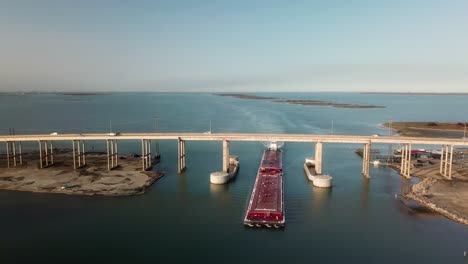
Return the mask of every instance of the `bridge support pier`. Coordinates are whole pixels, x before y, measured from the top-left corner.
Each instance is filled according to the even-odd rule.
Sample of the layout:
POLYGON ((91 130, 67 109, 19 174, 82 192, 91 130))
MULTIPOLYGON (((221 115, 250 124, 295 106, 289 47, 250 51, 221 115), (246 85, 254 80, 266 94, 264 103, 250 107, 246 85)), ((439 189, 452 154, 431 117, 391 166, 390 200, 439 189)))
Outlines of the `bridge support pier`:
POLYGON ((112 140, 107 139, 106 141, 107 151, 107 157, 108 171, 109 171, 117 167, 118 167, 118 153, 117 140, 114 139, 112 140))
POLYGON ((19 164, 23 164, 22 161, 22 146, 21 142, 19 142, 18 147, 19 153, 16 152, 17 142, 15 141, 7 141, 6 144, 6 153, 7 163, 7 167, 10 168, 10 158, 14 159, 13 160, 12 162, 14 167, 18 166, 17 165, 17 158, 19 158, 19 164), (12 150, 12 155, 10 155, 10 150, 12 150))
POLYGON ((454 146, 452 145, 444 145, 443 147, 442 145, 442 150, 440 160, 441 160, 440 165, 440 174, 449 180, 452 180, 452 168, 453 154, 453 150, 454 146))
POLYGON ((86 158, 85 145, 84 141, 78 140, 73 140, 72 142, 73 146, 73 150, 72 148, 73 154, 73 163, 74 169, 80 168, 86 166, 86 158))
POLYGON ((43 168, 51 166, 54 164, 54 155, 53 144, 51 141, 49 145, 48 142, 49 141, 38 141, 39 147, 39 156, 40 168, 43 168), (48 148, 50 145, 50 154, 48 148), (43 148, 42 146, 43 144, 43 148))
POLYGON ((178 138, 178 173, 181 174, 186 170, 186 156, 185 145, 185 141, 178 138))
POLYGON ((229 173, 230 161, 230 141, 226 140, 223 140, 223 165, 223 172, 228 173, 229 173))
POLYGON ((319 140, 315 145, 315 166, 316 174, 322 174, 322 144, 319 140))
POLYGON ((362 169, 362 173, 366 178, 370 178, 370 174, 371 150, 371 143, 367 143, 365 144, 364 145, 362 159, 363 160, 362 169))
POLYGON ((411 156, 412 148, 411 144, 406 144, 408 145, 404 145, 401 152, 401 161, 400 174, 405 177, 409 179, 411 178, 411 156))
POLYGON ((142 170, 145 171, 151 169, 153 162, 152 164, 151 149, 151 140, 146 139, 142 139, 141 141, 142 145, 142 156, 141 154, 142 162, 142 170))

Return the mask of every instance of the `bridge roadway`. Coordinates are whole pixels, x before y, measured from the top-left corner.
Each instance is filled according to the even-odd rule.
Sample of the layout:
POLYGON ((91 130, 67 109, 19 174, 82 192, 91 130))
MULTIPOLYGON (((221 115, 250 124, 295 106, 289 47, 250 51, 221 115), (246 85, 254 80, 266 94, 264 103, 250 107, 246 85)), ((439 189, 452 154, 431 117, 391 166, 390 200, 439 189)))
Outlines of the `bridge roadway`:
POLYGON ((315 143, 315 167, 318 174, 322 173, 322 143, 343 143, 364 144, 363 153, 363 175, 369 178, 369 169, 371 148, 372 144, 402 144, 400 173, 410 179, 411 159, 411 149, 413 144, 428 145, 442 145, 440 174, 451 180, 453 150, 455 146, 468 146, 468 142, 463 138, 458 139, 450 138, 410 137, 390 136, 322 134, 277 134, 255 133, 208 133, 120 133, 116 134, 106 133, 74 134, 47 134, 25 135, 6 135, 0 136, 0 142, 6 142, 6 154, 8 167, 10 167, 10 158, 13 158, 13 165, 16 166, 16 160, 18 156, 22 165, 22 151, 21 142, 34 141, 39 142, 39 149, 40 167, 53 165, 54 157, 53 141, 73 141, 73 163, 75 169, 86 165, 86 159, 85 142, 89 140, 102 140, 106 142, 108 170, 118 166, 118 159, 117 142, 121 140, 141 140, 142 148, 142 170, 150 169, 152 164, 151 147, 150 140, 178 140, 178 172, 182 173, 185 169, 185 141, 223 141, 223 171, 228 172, 230 159, 229 146, 231 141, 269 141, 292 142, 302 142, 315 143), (15 152, 18 144, 19 154, 15 152), (12 155, 9 154, 12 149, 12 155), (45 159, 45 165, 42 164, 45 159))
POLYGON ((107 133, 91 133, 89 134, 65 134, 51 135, 47 134, 25 135, 6 135, 0 136, 0 142, 19 141, 55 141, 78 140, 172 140, 195 141, 271 141, 294 142, 311 142, 334 143, 347 143, 364 144, 368 143, 405 144, 440 145, 468 146, 468 140, 448 138, 414 137, 386 136, 346 135, 330 134, 279 134, 257 133, 156 133, 121 133, 114 136, 107 133))

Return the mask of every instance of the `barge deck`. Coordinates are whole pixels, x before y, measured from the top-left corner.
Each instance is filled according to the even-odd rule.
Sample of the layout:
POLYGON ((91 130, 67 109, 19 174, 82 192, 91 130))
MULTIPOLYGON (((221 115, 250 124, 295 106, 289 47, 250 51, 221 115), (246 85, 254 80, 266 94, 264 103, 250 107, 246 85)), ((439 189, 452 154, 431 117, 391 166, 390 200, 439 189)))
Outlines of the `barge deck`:
POLYGON ((265 149, 263 155, 249 203, 247 212, 243 223, 249 226, 261 226, 274 227, 278 228, 284 225, 285 222, 284 209, 283 178, 282 163, 282 154, 281 150, 276 148, 265 149))

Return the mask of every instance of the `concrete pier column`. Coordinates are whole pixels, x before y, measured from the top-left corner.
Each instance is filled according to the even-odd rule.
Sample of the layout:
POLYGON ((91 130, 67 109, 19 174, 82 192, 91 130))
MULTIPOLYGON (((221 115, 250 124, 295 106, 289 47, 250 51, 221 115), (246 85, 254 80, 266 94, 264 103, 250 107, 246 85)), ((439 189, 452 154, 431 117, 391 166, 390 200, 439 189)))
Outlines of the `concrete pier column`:
POLYGON ((365 167, 366 157, 366 148, 364 144, 362 151, 362 175, 366 174, 365 173, 365 171, 366 165, 365 167))
MULTIPOLYGON (((78 140, 73 140, 72 142, 73 146, 73 150, 72 148, 73 154, 73 163, 74 169, 80 168, 86 166, 86 155, 84 141, 78 140)), ((108 154, 109 156, 109 151, 108 154)))
POLYGON ((179 174, 183 173, 186 169, 185 160, 185 142, 179 138, 178 139, 178 172, 179 174))
POLYGON ((181 144, 182 142, 182 167, 185 172, 186 166, 186 141, 182 141, 181 144))
POLYGON ((444 163, 444 171, 443 175, 445 176, 447 175, 448 167, 449 155, 450 157, 449 151, 449 147, 450 146, 446 145, 445 154, 446 152, 444 163))
POLYGON ((110 151, 109 140, 106 140, 106 147, 107 153, 107 157, 108 171, 112 170, 111 169, 110 164, 110 151))
POLYGON ((408 144, 403 146, 401 154, 401 163, 400 174, 405 177, 409 179, 410 178, 411 168, 411 151, 412 147, 411 144, 408 144))
POLYGON ((13 156, 13 165, 15 168, 17 164, 16 163, 16 142, 12 142, 13 156))
POLYGON ((446 176, 447 179, 451 180, 452 178, 452 171, 453 155, 453 150, 454 146, 452 144, 450 147, 450 151, 449 166, 449 170, 447 175, 446 176))
POLYGON ((77 141, 78 158, 78 166, 81 167, 81 150, 80 141, 77 141))
POLYGON ((9 154, 10 148, 10 142, 7 141, 6 144, 6 151, 7 163, 7 167, 10 168, 10 152, 9 154))
POLYGON ((142 170, 144 171, 149 169, 152 167, 151 154, 151 145, 150 140, 144 139, 142 139, 142 157, 141 155, 142 161, 142 170))
POLYGON ((51 140, 50 147, 50 151, 51 163, 53 166, 54 162, 54 154, 53 143, 51 140))
POLYGON ((315 145, 315 169, 317 174, 322 174, 322 144, 319 140, 315 145))
POLYGON ((76 155, 75 144, 75 140, 72 140, 72 149, 73 165, 73 166, 76 171, 77 166, 76 165, 76 155))
POLYGON ((405 157, 406 153, 406 145, 404 145, 403 147, 402 145, 401 152, 401 160, 400 171, 400 175, 404 175, 405 167, 406 155, 405 157))
POLYGON ((141 142, 141 154, 142 152, 141 156, 142 166, 142 171, 144 171, 146 167, 145 151, 144 147, 145 143, 144 144, 144 139, 142 139, 141 142))
POLYGON ((409 180, 411 176, 411 168, 412 164, 411 161, 412 145, 410 144, 408 144, 408 151, 407 153, 408 157, 407 161, 406 176, 409 180))
POLYGON ((22 153, 22 144, 23 143, 19 142, 19 154, 20 164, 23 164, 22 153))
POLYGON ((45 166, 48 166, 49 164, 49 159, 48 150, 47 141, 44 141, 44 145, 45 157, 45 166))
POLYGON ((146 142, 147 146, 147 157, 146 155, 147 165, 148 169, 151 168, 152 163, 151 159, 152 161, 151 146, 151 140, 147 140, 146 142))
POLYGON ((440 168, 439 172, 442 176, 444 174, 443 172, 445 155, 445 150, 446 146, 444 145, 442 145, 441 149, 440 164, 440 168))
POLYGON ((110 144, 111 159, 111 167, 112 169, 115 165, 114 164, 114 143, 112 139, 110 142, 111 146, 110 144))
POLYGON ((87 165, 86 164, 86 154, 85 147, 85 143, 86 142, 82 141, 82 154, 83 166, 87 165))
POLYGON ((223 165, 222 163, 223 167, 222 168, 224 173, 229 173, 230 159, 230 142, 227 140, 223 140, 223 165))
POLYGON ((38 141, 39 147, 39 156, 40 168, 43 168, 43 164, 42 149, 42 142, 40 141, 38 141))
POLYGON ((107 155, 108 171, 109 171, 118 166, 118 149, 117 140, 113 140, 107 139, 106 142, 107 155))
POLYGON ((440 174, 449 180, 452 180, 452 170, 453 156, 453 152, 454 146, 452 145, 444 145, 442 148, 441 160, 440 169, 440 174))
POLYGON ((115 167, 119 166, 118 165, 118 147, 117 140, 114 140, 114 153, 115 163, 115 167))
POLYGON ((366 143, 365 145, 364 143, 363 154, 363 167, 362 172, 363 170, 363 176, 370 178, 370 171, 371 147, 371 143, 366 143))

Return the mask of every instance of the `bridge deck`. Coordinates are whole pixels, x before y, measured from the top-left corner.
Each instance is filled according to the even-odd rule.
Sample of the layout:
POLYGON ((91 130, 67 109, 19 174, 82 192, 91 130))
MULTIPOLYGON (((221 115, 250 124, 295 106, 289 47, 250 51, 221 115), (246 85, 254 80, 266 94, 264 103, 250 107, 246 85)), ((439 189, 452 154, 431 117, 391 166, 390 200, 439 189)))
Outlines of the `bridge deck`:
POLYGON ((449 145, 468 146, 468 140, 461 139, 445 138, 415 137, 385 136, 378 137, 362 135, 340 135, 336 134, 332 135, 314 134, 278 134, 256 133, 213 133, 209 134, 201 133, 123 133, 113 136, 106 133, 93 133, 91 134, 66 134, 50 135, 46 134, 26 135, 6 135, 0 136, 0 142, 15 141, 38 141, 43 140, 54 141, 77 140, 139 140, 143 139, 166 140, 174 140, 179 139, 193 141, 219 141, 223 140, 236 141, 271 141, 294 142, 312 142, 335 143, 353 143, 357 144, 370 143, 415 144, 449 145))

